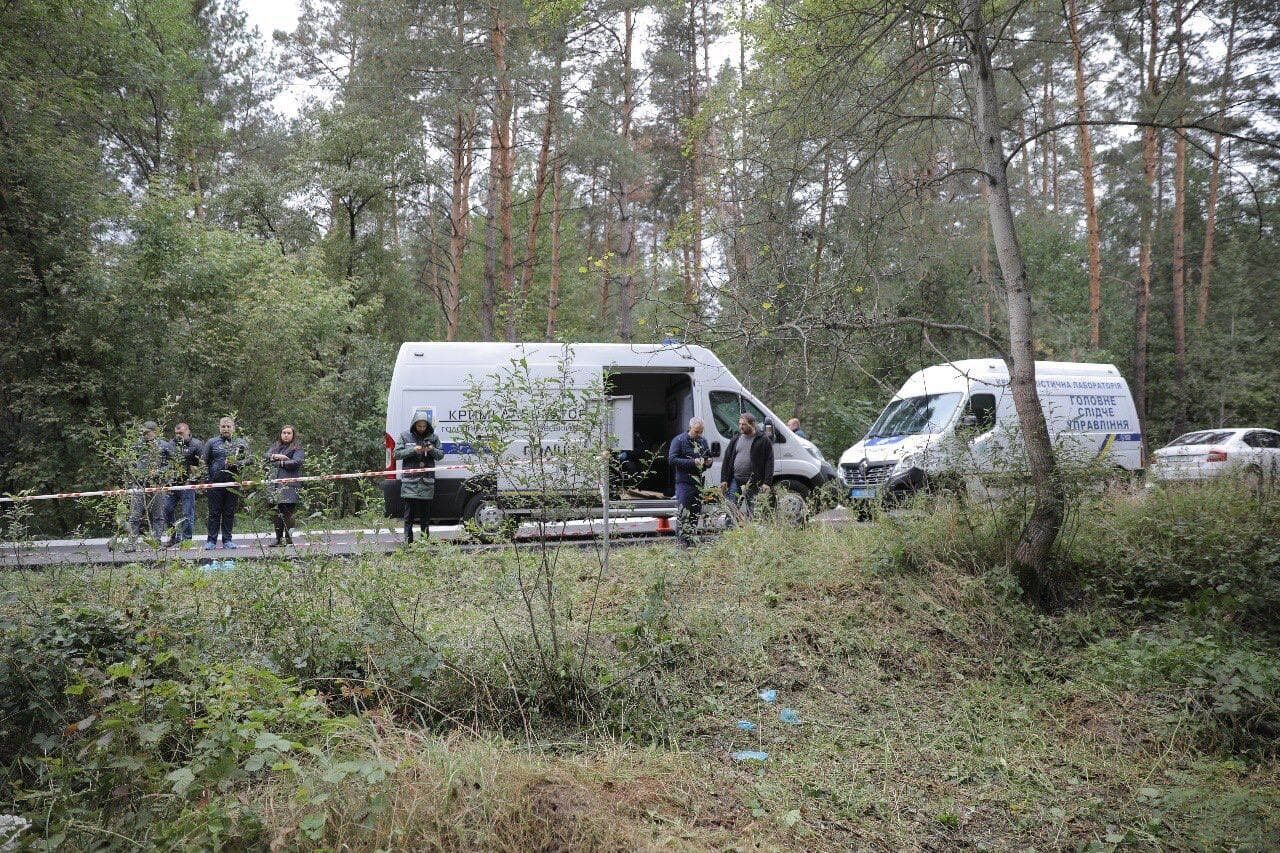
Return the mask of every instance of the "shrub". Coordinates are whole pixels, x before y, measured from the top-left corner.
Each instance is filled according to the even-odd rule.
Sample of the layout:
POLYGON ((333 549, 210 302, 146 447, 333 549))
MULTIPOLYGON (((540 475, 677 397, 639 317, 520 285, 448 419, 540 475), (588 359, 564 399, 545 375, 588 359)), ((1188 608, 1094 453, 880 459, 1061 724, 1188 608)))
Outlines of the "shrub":
POLYGON ((203 837, 223 840, 240 835, 255 823, 247 814, 236 817, 211 800, 258 776, 299 773, 302 768, 331 763, 324 746, 335 733, 356 724, 351 718, 335 717, 314 693, 303 692, 294 681, 252 664, 211 662, 200 650, 134 614, 106 607, 64 605, 49 613, 46 626, 18 625, 6 631, 0 658, 0 711, 3 721, 4 798, 49 829, 48 846, 77 842, 71 828, 87 829, 109 814, 114 832, 163 833, 165 819, 189 820, 195 798, 203 837))
POLYGON ((1149 634, 1136 632, 1124 638, 1103 640, 1092 647, 1085 657, 1099 677, 1123 688, 1145 692, 1172 708, 1189 714, 1198 723, 1201 733, 1234 748, 1249 748, 1267 744, 1280 734, 1280 665, 1271 652, 1255 646, 1238 637, 1224 638, 1210 635, 1149 634))
POLYGON ((58 603, 32 620, 34 624, 8 624, 0 636, 0 762, 7 764, 25 749, 51 750, 60 742, 64 728, 87 716, 78 693, 67 692, 70 684, 93 674, 103 678, 107 669, 144 651, 155 638, 149 638, 128 613, 112 607, 58 603))
POLYGON ((1276 615, 1280 610, 1280 495, 1260 496, 1238 483, 1223 481, 1190 489, 1156 488, 1134 498, 1114 495, 1084 514, 1080 529, 1063 546, 1064 556, 1090 588, 1113 601, 1152 612, 1175 605, 1273 633, 1280 625, 1276 615))
POLYGON ((904 512, 886 513, 877 517, 878 547, 872 562, 877 569, 913 573, 922 572, 939 565, 952 566, 977 575, 1007 563, 1008 555, 1022 522, 1022 507, 1013 500, 986 506, 962 503, 948 496, 938 497, 919 496, 904 512))

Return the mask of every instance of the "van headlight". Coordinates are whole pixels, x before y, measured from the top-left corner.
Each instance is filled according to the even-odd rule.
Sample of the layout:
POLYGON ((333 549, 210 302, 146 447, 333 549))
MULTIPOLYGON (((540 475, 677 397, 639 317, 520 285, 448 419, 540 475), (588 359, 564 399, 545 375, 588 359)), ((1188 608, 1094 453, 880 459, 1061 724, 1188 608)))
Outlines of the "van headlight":
POLYGON ((810 447, 806 446, 805 449, 809 454, 812 457, 820 463, 825 462, 824 455, 815 447, 810 447))
POLYGON ((909 453, 899 458, 893 470, 894 474, 902 473, 918 466, 922 457, 922 453, 909 453))

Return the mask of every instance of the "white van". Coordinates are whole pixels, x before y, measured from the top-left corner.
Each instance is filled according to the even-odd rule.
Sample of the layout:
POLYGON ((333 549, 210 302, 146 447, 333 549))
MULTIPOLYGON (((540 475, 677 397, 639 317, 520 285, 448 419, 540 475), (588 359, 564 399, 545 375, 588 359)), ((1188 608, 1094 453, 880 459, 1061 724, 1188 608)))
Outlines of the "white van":
MULTIPOLYGON (((1007 366, 1002 359, 970 359, 924 368, 911 376, 889 403, 863 439, 840 456, 839 475, 848 497, 856 501, 892 497, 929 487, 930 482, 1013 469, 1024 457, 1019 438, 1020 428, 1011 393, 1007 366)), ((1118 368, 1109 364, 1054 362, 1036 362, 1036 381, 1049 432, 1061 458, 1081 462, 1096 459, 1127 472, 1142 470, 1142 434, 1132 395, 1118 368)))
MULTIPOLYGON (((775 481, 779 513, 800 520, 807 513, 807 494, 835 477, 835 471, 811 442, 801 438, 744 387, 708 348, 679 344, 516 344, 485 342, 404 343, 399 350, 388 396, 385 440, 388 473, 399 467, 391 452, 398 437, 409 428, 414 410, 431 410, 445 456, 438 466, 464 464, 467 457, 460 433, 463 423, 473 423, 480 412, 468 411, 463 399, 469 387, 485 388, 499 370, 522 358, 534 375, 555 376, 569 357, 572 376, 586 389, 607 380, 610 395, 625 405, 613 407, 613 431, 619 446, 649 461, 639 483, 632 483, 609 508, 612 516, 674 516, 674 485, 665 459, 670 439, 686 429, 690 417, 701 417, 707 426, 705 436, 716 459, 705 475, 707 483, 719 482, 722 451, 737 430, 738 417, 745 410, 773 429, 775 444, 775 481)), ((514 493, 465 470, 439 470, 431 509, 432 521, 477 520, 486 528, 530 511, 514 493)), ((399 481, 389 479, 384 488, 388 518, 400 515, 399 481)), ((597 514, 593 508, 574 511, 578 518, 597 514)))

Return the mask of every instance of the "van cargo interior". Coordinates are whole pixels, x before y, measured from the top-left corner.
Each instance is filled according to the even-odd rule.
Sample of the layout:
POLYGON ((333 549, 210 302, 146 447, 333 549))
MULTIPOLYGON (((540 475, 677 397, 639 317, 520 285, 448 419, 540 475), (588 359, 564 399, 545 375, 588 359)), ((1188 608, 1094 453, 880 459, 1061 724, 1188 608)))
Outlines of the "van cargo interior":
POLYGON ((619 493, 624 497, 646 498, 669 497, 674 494, 674 485, 666 456, 670 440, 687 427, 687 422, 693 415, 692 383, 687 373, 679 372, 648 373, 623 371, 610 373, 610 394, 633 397, 633 451, 619 461, 619 493))

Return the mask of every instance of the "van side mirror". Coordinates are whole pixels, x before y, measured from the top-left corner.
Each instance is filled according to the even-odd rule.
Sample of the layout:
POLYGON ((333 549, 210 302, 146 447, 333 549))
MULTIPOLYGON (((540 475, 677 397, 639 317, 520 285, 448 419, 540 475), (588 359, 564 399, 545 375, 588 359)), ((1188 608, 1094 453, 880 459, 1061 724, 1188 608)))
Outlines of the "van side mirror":
POLYGON ((718 440, 710 444, 710 453, 712 458, 719 458, 721 454, 721 444, 718 440))
POLYGON ((967 414, 962 416, 959 424, 961 428, 976 428, 978 425, 978 417, 974 414, 967 414))

